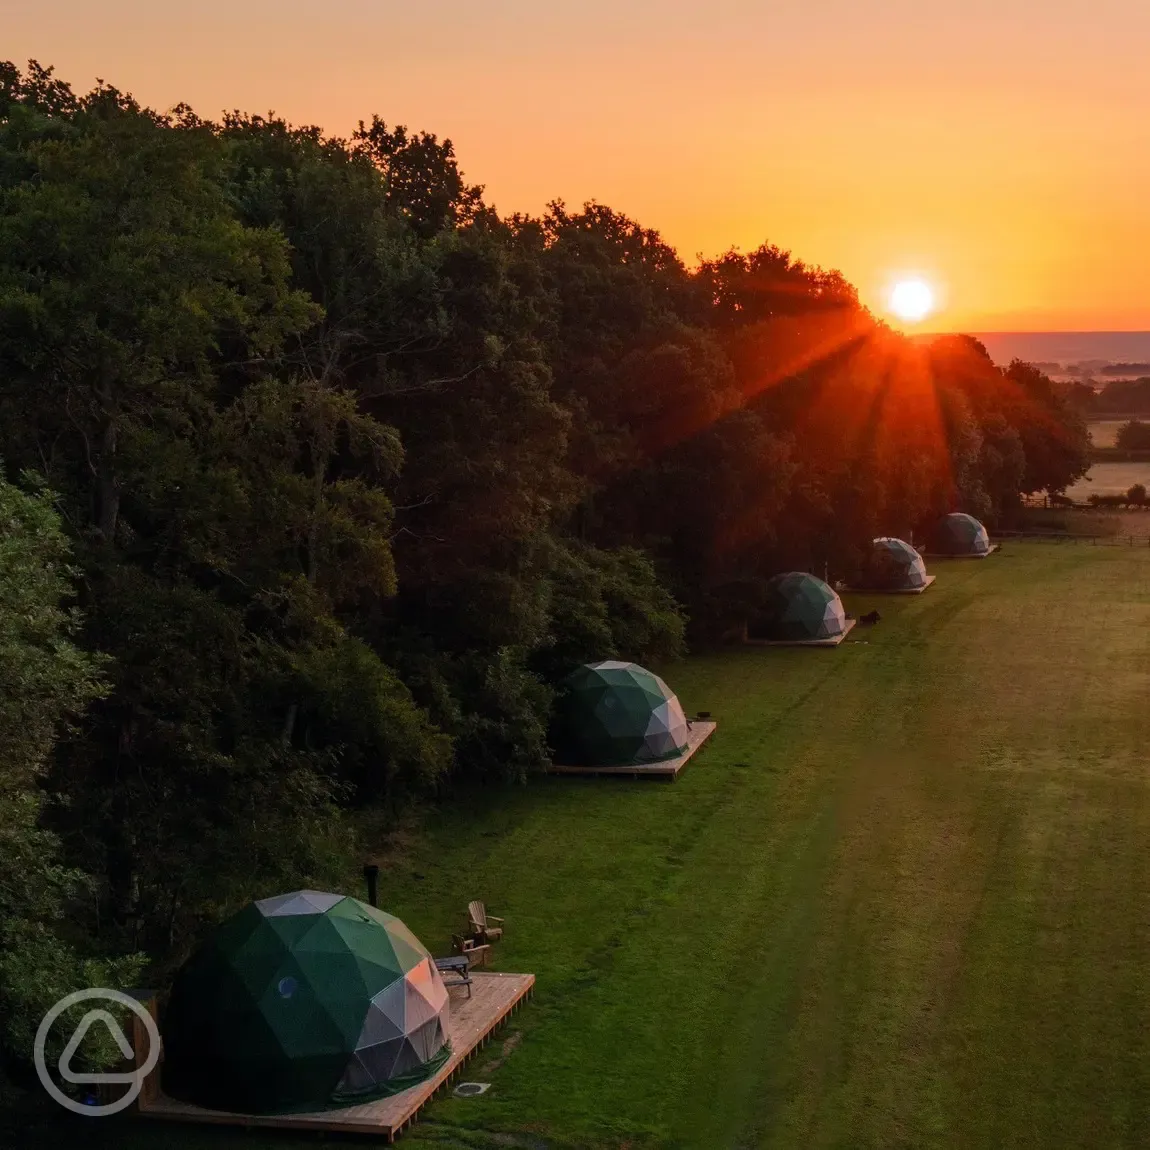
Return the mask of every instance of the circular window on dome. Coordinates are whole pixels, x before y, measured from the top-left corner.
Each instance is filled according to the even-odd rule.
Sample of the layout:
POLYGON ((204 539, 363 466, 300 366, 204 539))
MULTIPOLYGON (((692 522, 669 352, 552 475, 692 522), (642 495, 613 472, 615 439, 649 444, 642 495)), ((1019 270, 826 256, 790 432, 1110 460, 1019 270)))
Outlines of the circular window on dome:
POLYGON ((281 997, 287 999, 293 996, 298 986, 297 981, 292 977, 288 976, 280 980, 278 984, 278 991, 281 997))

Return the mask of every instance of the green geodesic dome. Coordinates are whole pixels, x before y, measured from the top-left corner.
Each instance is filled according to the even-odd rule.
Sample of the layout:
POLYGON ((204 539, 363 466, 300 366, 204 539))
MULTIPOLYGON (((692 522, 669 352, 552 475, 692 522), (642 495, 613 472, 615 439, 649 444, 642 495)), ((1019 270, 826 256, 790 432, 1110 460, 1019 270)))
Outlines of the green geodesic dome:
POLYGON ((982 555, 989 553, 990 545, 988 534, 983 524, 973 517, 964 513, 951 513, 941 518, 936 524, 931 534, 929 550, 935 553, 949 555, 982 555))
POLYGON ((748 625, 748 638, 790 642, 799 642, 831 639, 843 634, 846 628, 845 612, 840 598, 829 584, 809 573, 791 572, 773 576, 766 584, 762 605, 748 625))
POLYGON ((605 661, 581 666, 564 680, 557 696, 551 737, 558 761, 573 765, 627 765, 661 761, 676 757, 687 749, 689 727, 680 703, 662 679, 637 664, 618 661, 605 661))
POLYGON ((163 1089, 174 1097, 210 1108, 249 1113, 273 1113, 330 1108, 396 1092, 433 1074, 448 1058, 448 993, 428 952, 400 920, 351 897, 306 890, 257 901, 224 922, 178 972, 163 1023, 163 1089))
POLYGON ((870 552, 859 586, 880 590, 909 590, 925 587, 927 582, 927 573, 924 561, 918 551, 908 543, 895 537, 881 537, 873 540, 870 552))

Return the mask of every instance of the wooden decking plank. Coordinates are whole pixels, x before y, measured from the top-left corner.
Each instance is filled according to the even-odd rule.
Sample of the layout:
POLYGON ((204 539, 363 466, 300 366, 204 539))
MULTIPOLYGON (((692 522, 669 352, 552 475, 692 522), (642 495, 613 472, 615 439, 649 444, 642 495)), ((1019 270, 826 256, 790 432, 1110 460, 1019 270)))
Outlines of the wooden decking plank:
POLYGON ((511 1013, 531 994, 535 975, 480 971, 472 971, 472 995, 466 998, 462 990, 452 995, 449 1033, 453 1054, 437 1074, 429 1080, 393 1096, 334 1110, 285 1115, 252 1115, 212 1110, 167 1097, 159 1086, 159 1068, 146 1078, 136 1109, 144 1117, 214 1124, 272 1128, 326 1130, 386 1137, 389 1142, 414 1120, 420 1109, 447 1083, 511 1013))
POLYGON ((634 777, 675 778, 715 730, 717 723, 709 721, 693 721, 689 732, 687 750, 675 758, 658 762, 617 766, 582 766, 553 764, 547 768, 547 773, 590 776, 599 775, 608 775, 634 777))

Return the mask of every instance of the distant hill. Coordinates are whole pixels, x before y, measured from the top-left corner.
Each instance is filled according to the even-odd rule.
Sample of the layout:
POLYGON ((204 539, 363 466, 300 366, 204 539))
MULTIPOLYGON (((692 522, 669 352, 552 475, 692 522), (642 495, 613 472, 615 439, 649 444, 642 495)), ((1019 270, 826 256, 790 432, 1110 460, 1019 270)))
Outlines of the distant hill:
POLYGON ((1150 376, 1150 362, 1131 362, 1129 363, 1111 363, 1102 368, 1099 373, 1105 376, 1138 378, 1136 377, 1150 376))
MULTIPOLYGON (((1007 332, 971 333, 984 344, 995 363, 1005 366, 1014 358, 1041 365, 1042 369, 1053 374, 1058 373, 1056 364, 1064 370, 1073 365, 1110 376, 1122 374, 1145 375, 1150 364, 1150 332, 1007 332), (1120 365, 1130 371, 1114 371, 1120 365)), ((933 338, 932 333, 915 337, 923 340, 933 338)))

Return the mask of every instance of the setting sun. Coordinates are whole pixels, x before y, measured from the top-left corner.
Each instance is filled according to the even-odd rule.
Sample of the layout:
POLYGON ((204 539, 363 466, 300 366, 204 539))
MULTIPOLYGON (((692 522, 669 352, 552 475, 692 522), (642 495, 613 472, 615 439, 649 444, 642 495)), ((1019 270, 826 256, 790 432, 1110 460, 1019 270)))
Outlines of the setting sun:
POLYGON ((900 319, 906 322, 919 322, 932 312, 935 306, 934 292, 926 282, 920 279, 908 279, 897 282, 891 291, 888 303, 890 311, 900 319))

